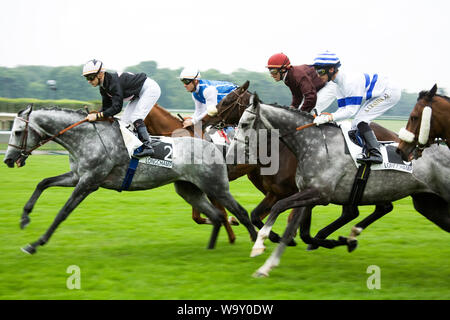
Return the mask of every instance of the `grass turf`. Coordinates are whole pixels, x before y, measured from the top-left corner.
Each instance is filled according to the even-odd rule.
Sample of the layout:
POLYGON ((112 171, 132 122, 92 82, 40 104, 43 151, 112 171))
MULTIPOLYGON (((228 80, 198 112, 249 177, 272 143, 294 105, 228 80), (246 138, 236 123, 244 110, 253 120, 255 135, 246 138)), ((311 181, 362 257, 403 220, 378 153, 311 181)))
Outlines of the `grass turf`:
MULTIPOLYGON (((34 156, 28 158, 26 167, 11 169, 0 165, 0 253, 0 299, 248 299, 252 300, 269 299, 450 299, 449 235, 414 211, 410 198, 397 201, 392 212, 363 232, 359 238, 359 247, 349 254, 343 246, 330 250, 322 248, 307 253, 305 244, 297 237, 298 247, 286 249, 279 267, 273 270, 268 278, 251 278, 252 273, 261 266, 276 246, 266 240, 267 250, 264 255, 254 258, 249 257, 252 244, 244 227, 233 227, 238 239, 234 245, 229 244, 225 231, 221 229, 216 250, 205 249, 212 229, 210 225, 196 225, 191 219, 189 206, 174 191, 172 185, 146 191, 120 193, 102 189, 90 195, 59 227, 47 245, 38 248, 37 254, 30 256, 21 252, 20 247, 38 239, 50 225, 55 216, 72 192, 72 188, 50 188, 43 193, 31 215, 31 224, 24 230, 19 230, 19 219, 24 205, 41 179, 69 171, 67 156, 34 156), (367 288, 367 268, 373 264, 381 268, 381 290, 367 288), (69 290, 66 285, 68 277, 67 267, 77 265, 81 271, 81 290, 69 290)), ((245 177, 231 183, 231 192, 250 213, 263 197, 245 177)), ((340 206, 315 207, 313 215, 312 234, 340 215, 340 206)), ((283 213, 273 228, 276 232, 283 232, 288 214, 283 213)), ((349 234, 352 223, 335 232, 330 238, 349 234)), ((372 206, 360 207, 361 215, 354 221, 359 221, 373 210, 372 206)))

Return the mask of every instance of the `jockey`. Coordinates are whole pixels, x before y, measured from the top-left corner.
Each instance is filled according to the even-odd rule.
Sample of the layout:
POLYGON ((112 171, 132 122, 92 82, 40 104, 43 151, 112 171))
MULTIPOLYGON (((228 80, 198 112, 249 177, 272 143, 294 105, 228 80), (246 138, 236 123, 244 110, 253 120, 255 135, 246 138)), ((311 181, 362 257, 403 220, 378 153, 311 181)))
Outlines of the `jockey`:
POLYGON ((186 68, 181 72, 179 77, 187 91, 192 93, 192 98, 195 104, 195 110, 191 119, 184 120, 183 124, 183 128, 185 128, 196 124, 206 116, 209 110, 214 109, 219 102, 230 92, 239 87, 230 82, 222 81, 213 81, 201 79, 201 75, 198 69, 186 68))
POLYGON ((133 124, 138 134, 139 139, 143 142, 143 147, 142 151, 132 156, 139 158, 154 155, 154 150, 152 146, 152 142, 143 119, 147 116, 150 111, 159 98, 161 93, 159 85, 153 80, 147 77, 145 73, 133 74, 128 72, 124 73, 114 73, 106 72, 103 63, 94 59, 89 61, 84 65, 82 74, 93 87, 99 86, 102 97, 102 107, 99 113, 92 113, 87 116, 88 121, 92 122, 105 117, 113 116, 119 113, 122 109, 124 101, 130 101, 127 105, 122 115, 121 120, 127 123, 133 124))
POLYGON ((357 162, 383 163, 382 156, 380 152, 380 146, 373 131, 369 125, 372 120, 384 113, 395 105, 400 99, 401 93, 401 89, 390 83, 386 77, 375 74, 358 73, 351 75, 338 70, 341 65, 339 58, 333 53, 327 51, 318 55, 314 60, 313 65, 321 79, 328 82, 333 82, 337 85, 336 92, 336 96, 338 104, 338 110, 331 114, 322 114, 314 119, 314 123, 318 125, 334 121, 339 121, 353 117, 352 126, 353 130, 358 130, 363 139, 366 152, 358 156, 357 162))
POLYGON ((268 61, 267 66, 272 77, 276 82, 283 80, 284 82, 290 89, 292 94, 292 98, 291 107, 298 109, 301 104, 300 110, 308 112, 311 112, 315 106, 317 101, 317 92, 324 87, 326 83, 319 77, 312 66, 307 65, 291 66, 289 58, 284 53, 278 53, 271 56, 268 61))

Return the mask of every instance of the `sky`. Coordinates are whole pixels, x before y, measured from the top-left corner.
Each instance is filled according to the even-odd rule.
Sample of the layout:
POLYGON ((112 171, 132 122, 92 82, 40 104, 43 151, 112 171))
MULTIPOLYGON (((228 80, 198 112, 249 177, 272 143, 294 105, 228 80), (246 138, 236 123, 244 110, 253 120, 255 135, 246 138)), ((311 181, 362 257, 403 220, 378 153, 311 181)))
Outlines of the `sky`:
POLYGON ((333 0, 208 0, 128 0, 124 1, 102 0, 16 0, 12 1, 0 0, 0 66, 11 67, 22 65, 70 66, 81 65, 93 58, 102 60, 107 69, 119 71, 143 61, 155 60, 160 67, 175 69, 190 66, 205 70, 213 68, 225 73, 230 73, 241 68, 252 71, 267 72, 265 66, 269 57, 274 53, 283 52, 288 55, 293 65, 309 64, 318 53, 328 50, 337 54, 342 64, 341 68, 353 72, 371 72, 387 75, 401 87, 410 92, 430 89, 436 83, 450 93, 450 69, 449 65, 450 45, 450 0, 333 0))

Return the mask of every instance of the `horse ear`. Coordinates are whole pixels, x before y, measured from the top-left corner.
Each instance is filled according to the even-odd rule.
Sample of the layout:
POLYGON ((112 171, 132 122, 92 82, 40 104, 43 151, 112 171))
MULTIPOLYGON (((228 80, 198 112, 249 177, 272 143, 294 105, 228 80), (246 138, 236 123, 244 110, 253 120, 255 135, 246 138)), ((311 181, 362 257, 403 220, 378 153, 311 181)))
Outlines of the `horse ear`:
POLYGON ((432 88, 427 95, 430 99, 434 97, 437 91, 437 84, 435 84, 432 88))
POLYGON ((29 104, 25 110, 29 110, 27 112, 28 115, 32 112, 34 104, 32 103, 30 104, 29 104))
POLYGON ((249 80, 247 80, 241 87, 244 91, 248 90, 249 86, 249 80))
POLYGON ((256 107, 261 102, 256 92, 255 93, 253 96, 253 106, 256 107))

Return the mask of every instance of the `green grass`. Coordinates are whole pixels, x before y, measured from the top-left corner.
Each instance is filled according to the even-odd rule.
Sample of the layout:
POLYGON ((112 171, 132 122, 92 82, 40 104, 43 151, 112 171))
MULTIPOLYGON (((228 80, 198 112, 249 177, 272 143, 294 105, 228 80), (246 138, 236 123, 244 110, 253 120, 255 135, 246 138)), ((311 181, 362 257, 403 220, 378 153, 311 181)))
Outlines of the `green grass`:
MULTIPOLYGON (((72 188, 50 188, 43 193, 31 215, 31 224, 24 230, 19 230, 19 219, 24 205, 41 179, 68 171, 67 156, 34 156, 28 158, 26 167, 10 169, 3 164, 0 168, 0 253, 0 299, 256 299, 450 299, 449 235, 415 212, 409 198, 396 202, 394 211, 364 231, 359 238, 359 247, 351 254, 343 247, 307 252, 297 236, 298 247, 286 249, 279 267, 272 271, 269 278, 251 278, 252 273, 263 264, 276 245, 267 241, 267 253, 254 259, 249 257, 252 244, 243 226, 233 227, 238 238, 234 246, 228 243, 225 231, 221 230, 216 250, 205 250, 211 229, 210 225, 196 225, 191 219, 190 207, 174 192, 172 185, 146 191, 120 193, 101 189, 88 197, 57 230, 47 245, 38 248, 37 254, 30 256, 21 252, 20 248, 43 234, 72 192, 72 188), (369 290, 365 284, 369 275, 365 272, 370 264, 381 267, 381 290, 369 290), (72 264, 81 268, 81 290, 70 290, 66 288, 67 269, 72 264)), ((249 212, 259 203, 263 196, 244 178, 231 183, 232 193, 249 212)), ((314 208, 312 229, 313 233, 340 215, 340 207, 331 206, 314 208)), ((283 232, 288 214, 283 213, 274 227, 275 232, 283 232)), ((349 233, 352 223, 333 234, 332 238, 349 233)), ((361 208, 360 220, 372 210, 371 206, 361 208)))

